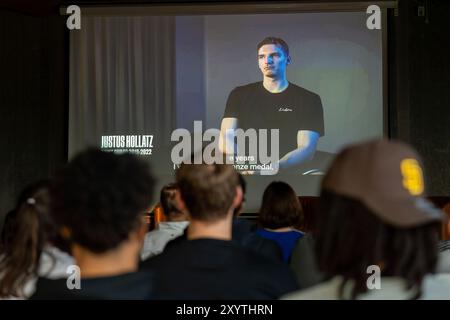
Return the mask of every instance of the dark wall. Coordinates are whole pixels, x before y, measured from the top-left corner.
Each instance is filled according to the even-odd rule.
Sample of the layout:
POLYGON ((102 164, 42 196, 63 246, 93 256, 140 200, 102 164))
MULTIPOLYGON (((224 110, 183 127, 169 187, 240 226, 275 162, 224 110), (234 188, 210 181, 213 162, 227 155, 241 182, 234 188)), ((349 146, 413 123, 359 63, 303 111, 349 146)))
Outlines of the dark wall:
POLYGON ((400 0, 399 5, 398 16, 391 15, 390 20, 391 24, 389 45, 390 55, 390 88, 391 92, 390 119, 391 136, 410 143, 419 151, 424 160, 428 194, 432 196, 450 196, 450 43, 449 33, 450 29, 450 21, 448 17, 450 10, 450 2, 438 0, 420 1, 400 0), (424 4, 426 16, 418 16, 418 4, 424 4))
POLYGON ((434 0, 429 9, 429 23, 424 23, 424 18, 414 18, 412 25, 415 36, 409 45, 411 54, 410 87, 411 123, 410 127, 411 141, 424 157, 425 166, 429 175, 429 194, 434 195, 450 195, 450 55, 450 21, 449 17, 450 11, 450 2, 434 0))
POLYGON ((1 45, 0 56, 0 139, 0 226, 2 215, 12 207, 15 198, 25 185, 38 179, 47 177, 57 166, 65 161, 66 128, 65 113, 66 104, 65 59, 65 21, 59 17, 33 17, 15 13, 0 12, 0 41, 1 45))

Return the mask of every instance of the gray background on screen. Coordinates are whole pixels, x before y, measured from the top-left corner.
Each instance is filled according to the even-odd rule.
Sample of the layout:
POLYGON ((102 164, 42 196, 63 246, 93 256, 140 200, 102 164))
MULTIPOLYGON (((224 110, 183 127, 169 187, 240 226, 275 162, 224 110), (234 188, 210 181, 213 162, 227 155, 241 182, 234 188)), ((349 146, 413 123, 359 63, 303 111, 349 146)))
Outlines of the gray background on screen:
POLYGON ((207 123, 208 127, 219 127, 228 94, 236 86, 262 80, 257 63, 256 49, 257 43, 267 36, 275 36, 283 38, 289 45, 292 62, 288 67, 288 80, 320 95, 324 109, 325 135, 320 140, 318 149, 329 152, 336 152, 345 144, 383 135, 382 56, 382 35, 380 30, 370 30, 366 28, 367 14, 360 12, 324 13, 236 16, 205 16, 206 88, 207 123))
MULTIPOLYGON (((192 120, 204 120, 203 128, 219 128, 228 95, 234 87, 262 80, 261 74, 258 68, 256 50, 257 43, 267 36, 282 37, 289 45, 292 62, 288 67, 288 80, 320 95, 324 111, 325 135, 319 141, 318 150, 335 153, 346 144, 383 136, 382 47, 382 33, 378 30, 367 30, 366 25, 367 14, 363 12, 344 12, 340 13, 317 13, 295 14, 177 17, 176 23, 177 35, 183 35, 182 39, 177 37, 177 115, 177 126, 192 129, 192 120), (201 68, 205 76, 203 81, 193 81, 201 68), (188 50, 180 50, 180 43, 186 43, 186 38, 190 39, 188 50), (186 108, 193 112, 186 116, 186 108), (199 65, 200 59, 204 59, 203 65, 199 65), (194 78, 185 77, 190 73, 194 78)), ((261 197, 265 187, 273 180, 282 180, 291 184, 299 195, 318 195, 322 176, 279 175, 275 177, 247 177, 248 189, 247 203, 244 210, 248 212, 256 212, 259 208, 261 197)))

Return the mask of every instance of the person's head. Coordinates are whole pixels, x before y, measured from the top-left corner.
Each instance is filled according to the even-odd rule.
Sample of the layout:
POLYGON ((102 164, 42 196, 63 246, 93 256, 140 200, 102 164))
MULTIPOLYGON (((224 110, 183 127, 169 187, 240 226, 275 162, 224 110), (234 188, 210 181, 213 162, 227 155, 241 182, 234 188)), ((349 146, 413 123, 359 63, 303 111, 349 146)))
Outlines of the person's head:
POLYGON ((284 182, 272 182, 267 187, 264 192, 258 220, 261 227, 271 229, 278 229, 288 227, 298 228, 301 224, 303 219, 303 211, 299 200, 295 192, 290 185, 284 182))
POLYGON ((154 185, 154 179, 146 163, 131 154, 125 154, 119 155, 94 149, 90 149, 79 154, 62 170, 57 174, 51 189, 52 201, 52 215, 71 242, 75 259, 77 251, 82 250, 98 255, 104 254, 120 248, 122 244, 127 243, 131 244, 137 255, 146 230, 142 213, 150 206, 154 185))
POLYGON ((242 202, 242 190, 239 186, 239 180, 238 175, 233 166, 222 164, 182 164, 176 173, 176 181, 180 190, 182 202, 189 212, 191 221, 214 222, 224 219, 232 215, 233 211, 242 202))
POLYGON ((265 37, 257 46, 257 53, 259 69, 260 69, 264 77, 273 78, 280 78, 285 77, 286 73, 286 66, 290 63, 291 59, 289 53, 289 49, 287 43, 283 39, 274 37, 265 37))
POLYGON ((398 142, 379 140, 348 147, 338 154, 322 182, 322 189, 320 201, 320 209, 317 213, 316 228, 316 249, 319 268, 330 276, 340 275, 346 280, 352 280, 354 284, 352 298, 367 291, 368 266, 377 265, 381 268, 381 276, 399 277, 405 280, 409 288, 420 289, 421 283, 426 274, 434 272, 437 260, 437 244, 442 213, 430 205, 423 197, 424 186, 420 161, 417 153, 408 146, 398 142))
POLYGON ((168 221, 181 220, 188 220, 188 215, 186 211, 180 208, 179 197, 180 197, 179 193, 179 189, 176 183, 173 183, 166 185, 161 189, 160 196, 160 203, 164 213, 168 221))
POLYGON ((2 241, 0 249, 0 266, 1 274, 0 297, 6 297, 11 296, 24 297, 23 289, 28 280, 37 276, 40 256, 45 244, 55 238, 56 233, 56 229, 49 216, 48 209, 50 200, 48 192, 49 182, 47 180, 37 182, 25 188, 21 194, 14 210, 10 211, 6 217, 1 236, 2 241))
POLYGON ((239 183, 240 188, 241 186, 242 194, 242 199, 238 206, 234 209, 233 215, 234 217, 238 217, 240 214, 243 208, 244 204, 246 200, 245 198, 246 190, 246 182, 242 174, 238 173, 239 183))

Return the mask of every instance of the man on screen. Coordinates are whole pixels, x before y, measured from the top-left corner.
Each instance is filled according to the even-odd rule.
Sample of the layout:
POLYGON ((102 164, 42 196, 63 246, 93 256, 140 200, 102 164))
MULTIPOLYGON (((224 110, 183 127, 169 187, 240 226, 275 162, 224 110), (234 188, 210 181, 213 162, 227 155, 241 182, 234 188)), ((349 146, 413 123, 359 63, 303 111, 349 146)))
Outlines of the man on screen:
POLYGON ((324 126, 322 105, 320 97, 316 94, 289 82, 286 75, 287 66, 291 63, 287 42, 279 38, 267 37, 258 44, 257 48, 258 64, 263 76, 263 81, 241 86, 233 89, 228 98, 224 115, 221 124, 221 134, 219 142, 219 147, 223 153, 231 155, 236 153, 234 138, 234 130, 239 128, 244 130, 251 129, 279 129, 279 160, 277 164, 272 164, 279 169, 285 169, 309 161, 314 157, 319 137, 324 135, 324 126))

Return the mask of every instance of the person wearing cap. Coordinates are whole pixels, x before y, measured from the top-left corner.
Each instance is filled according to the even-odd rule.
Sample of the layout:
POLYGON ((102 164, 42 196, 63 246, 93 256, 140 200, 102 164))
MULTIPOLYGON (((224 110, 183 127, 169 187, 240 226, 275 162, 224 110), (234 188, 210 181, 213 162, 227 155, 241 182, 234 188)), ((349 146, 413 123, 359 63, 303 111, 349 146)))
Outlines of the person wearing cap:
POLYGON ((320 198, 320 209, 317 215, 316 250, 318 268, 327 275, 327 280, 320 284, 299 292, 286 295, 283 299, 416 299, 423 296, 424 279, 435 271, 438 257, 439 232, 443 214, 424 199, 424 184, 420 157, 415 151, 403 143, 384 140, 376 140, 348 147, 338 154, 323 180, 320 198))

